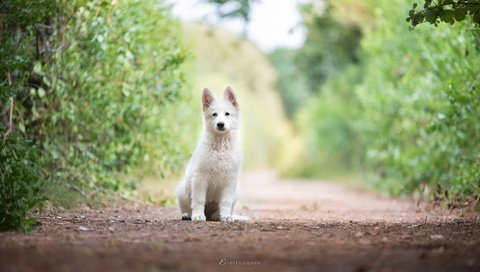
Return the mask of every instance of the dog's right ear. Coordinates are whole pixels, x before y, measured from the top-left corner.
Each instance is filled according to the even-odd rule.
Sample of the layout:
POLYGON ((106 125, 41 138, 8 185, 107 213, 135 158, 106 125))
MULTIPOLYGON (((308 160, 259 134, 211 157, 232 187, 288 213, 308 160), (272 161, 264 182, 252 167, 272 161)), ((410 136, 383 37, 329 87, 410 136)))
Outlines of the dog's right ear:
POLYGON ((206 111, 211 104, 213 103, 214 99, 213 95, 212 94, 208 88, 204 88, 203 90, 202 99, 203 111, 206 111))

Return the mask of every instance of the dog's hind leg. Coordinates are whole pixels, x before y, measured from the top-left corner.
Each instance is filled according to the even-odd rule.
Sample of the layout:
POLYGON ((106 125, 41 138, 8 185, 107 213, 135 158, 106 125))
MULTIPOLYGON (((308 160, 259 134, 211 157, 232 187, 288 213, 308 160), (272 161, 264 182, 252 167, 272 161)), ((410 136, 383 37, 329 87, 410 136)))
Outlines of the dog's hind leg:
POLYGON ((182 215, 182 220, 191 220, 192 209, 191 208, 191 202, 189 194, 186 192, 184 183, 180 183, 176 188, 177 202, 182 215))
POLYGON ((232 204, 231 213, 233 221, 248 221, 251 219, 247 216, 239 215, 236 215, 234 212, 236 204, 238 200, 238 195, 237 193, 232 204))

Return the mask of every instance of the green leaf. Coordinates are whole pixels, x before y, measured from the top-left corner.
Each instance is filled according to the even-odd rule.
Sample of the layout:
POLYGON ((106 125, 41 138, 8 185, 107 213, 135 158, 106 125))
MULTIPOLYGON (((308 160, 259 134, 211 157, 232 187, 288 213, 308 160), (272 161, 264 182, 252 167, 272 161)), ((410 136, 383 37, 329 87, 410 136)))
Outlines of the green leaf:
POLYGON ((44 74, 42 70, 42 66, 41 62, 37 61, 34 63, 34 67, 33 72, 38 75, 43 76, 44 74))
POLYGON ((455 10, 454 11, 454 16, 456 21, 463 21, 465 19, 467 10, 465 9, 467 8, 460 8, 455 10))
POLYGON ((18 124, 19 130, 20 131, 24 134, 26 133, 26 131, 25 124, 22 122, 18 124))
POLYGON ((37 90, 37 92, 40 98, 41 98, 45 97, 46 93, 44 89, 41 87, 40 86, 37 90))
POLYGON ((455 20, 454 18, 455 14, 456 13, 452 10, 445 10, 442 16, 441 15, 441 19, 445 22, 450 24, 454 24, 455 20))
POLYGON ((48 87, 52 86, 51 85, 51 83, 47 76, 44 76, 42 79, 43 83, 48 87))

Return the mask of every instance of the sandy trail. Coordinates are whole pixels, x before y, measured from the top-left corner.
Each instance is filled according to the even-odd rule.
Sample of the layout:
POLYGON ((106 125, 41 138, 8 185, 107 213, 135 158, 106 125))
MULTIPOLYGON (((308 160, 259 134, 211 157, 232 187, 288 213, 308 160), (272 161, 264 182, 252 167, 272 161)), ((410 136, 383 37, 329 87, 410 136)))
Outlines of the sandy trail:
POLYGON ((279 181, 270 172, 253 172, 244 174, 242 181, 242 195, 239 213, 250 216, 252 220, 248 222, 192 222, 179 220, 179 212, 174 208, 166 208, 134 203, 110 206, 100 209, 81 208, 73 210, 60 210, 44 211, 37 215, 38 226, 36 231, 28 234, 14 233, 0 233, 0 271, 446 271, 480 271, 480 219, 473 213, 460 215, 460 211, 450 212, 432 208, 427 204, 407 199, 391 199, 349 188, 344 185, 307 180, 279 181))
POLYGON ((247 213, 252 214, 258 219, 278 219, 278 212, 282 212, 282 219, 309 219, 321 221, 355 221, 367 223, 380 222, 399 223, 414 222, 420 220, 446 220, 458 218, 457 213, 450 213, 443 211, 433 211, 427 203, 420 202, 409 199, 393 199, 349 188, 348 185, 329 182, 321 182, 309 180, 291 180, 279 181, 272 172, 251 172, 245 174, 241 184, 241 207, 250 209, 247 213))

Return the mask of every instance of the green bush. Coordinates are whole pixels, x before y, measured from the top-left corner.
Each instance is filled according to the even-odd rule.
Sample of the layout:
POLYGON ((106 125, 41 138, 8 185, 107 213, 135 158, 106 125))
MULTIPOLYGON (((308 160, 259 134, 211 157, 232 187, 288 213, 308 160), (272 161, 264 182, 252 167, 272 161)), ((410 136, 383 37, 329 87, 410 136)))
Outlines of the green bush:
POLYGON ((4 139, 0 139, 0 174, 0 231, 13 230, 28 230, 32 227, 34 220, 27 217, 27 212, 45 199, 41 194, 41 190, 44 181, 40 172, 38 164, 40 159, 38 154, 38 150, 29 143, 15 137, 9 137, 4 139))
POLYGON ((32 227, 33 219, 27 217, 27 212, 34 207, 40 205, 45 199, 42 195, 45 182, 45 176, 41 171, 42 164, 38 148, 26 137, 15 132, 15 128, 24 130, 23 124, 16 126, 18 110, 23 107, 17 98, 24 97, 29 78, 31 66, 35 55, 34 47, 35 41, 35 26, 46 21, 52 14, 55 9, 55 0, 39 1, 9 0, 0 2, 0 102, 1 107, 0 112, 0 231, 13 230, 28 230, 32 227), (9 115, 11 105, 10 98, 14 100, 13 116, 9 115), (10 128, 10 120, 12 116, 14 122, 10 128))
POLYGON ((186 156, 182 147, 168 144, 182 134, 184 129, 172 126, 170 121, 173 117, 170 112, 176 102, 186 98, 182 88, 184 80, 180 67, 186 57, 178 42, 178 26, 170 17, 168 9, 159 1, 122 1, 112 5, 109 1, 89 1, 74 10, 65 32, 58 34, 59 46, 65 48, 53 54, 51 63, 35 62, 33 72, 40 82, 38 88, 31 88, 28 99, 32 101, 32 116, 25 120, 28 134, 35 134, 55 175, 50 177, 53 182, 66 180, 87 188, 98 186, 118 191, 124 184, 117 174, 132 174, 133 169, 142 175, 164 175, 180 164, 186 156), (137 171, 140 166, 143 171, 137 171))
POLYGON ((361 36, 361 32, 359 27, 353 24, 348 24, 334 15, 333 5, 337 1, 325 1, 325 7, 322 12, 315 8, 316 3, 307 3, 302 6, 302 10, 303 20, 307 30, 307 36, 302 48, 300 48, 295 56, 296 65, 301 69, 306 76, 308 85, 313 94, 319 92, 321 85, 328 79, 336 76, 344 70, 349 64, 358 62, 357 52, 361 36))
POLYGON ((364 153, 362 137, 357 129, 361 122, 362 109, 357 96, 352 90, 352 86, 358 83, 361 78, 361 69, 355 65, 347 67, 341 77, 329 80, 322 86, 320 93, 304 105, 303 109, 296 115, 296 121, 305 140, 306 148, 304 152, 306 158, 303 162, 303 167, 299 169, 300 174, 307 176, 315 176, 325 178, 337 177, 358 172, 363 166, 364 153))
POLYGON ((9 98, 14 98, 13 131, 3 142, 2 151, 10 158, 0 166, 10 170, 2 182, 19 189, 5 193, 17 193, 16 197, 2 199, 2 215, 18 210, 16 219, 5 219, 11 228, 24 228, 20 220, 27 210, 40 201, 33 192, 40 190, 53 202, 63 205, 70 203, 58 201, 73 190, 89 197, 98 193, 116 191, 127 194, 132 192, 136 181, 146 175, 162 177, 178 169, 186 158, 188 143, 180 136, 189 131, 187 126, 180 126, 173 120, 180 120, 181 107, 189 98, 183 87, 184 78, 181 66, 187 56, 179 41, 179 25, 170 17, 169 8, 163 1, 108 1, 104 0, 86 1, 38 1, 8 0, 1 3, 0 33, 1 37, 0 50, 0 100, 2 108, 0 112, 0 129, 3 133, 9 126, 9 98), (34 183, 33 176, 46 182, 34 183), (30 185, 32 192, 25 190, 30 185))
POLYGON ((480 58, 478 38, 479 31, 470 20, 451 26, 442 23, 438 28, 427 25, 418 26, 414 31, 409 31, 405 25, 398 23, 403 15, 393 11, 409 9, 404 0, 381 4, 381 13, 377 13, 375 30, 367 32, 362 44, 365 54, 366 65, 365 78, 356 91, 364 109, 365 130, 362 131, 367 147, 367 163, 376 175, 372 179, 376 185, 393 193, 410 193, 417 190, 437 191, 437 187, 452 194, 467 195, 478 194, 480 185, 479 173, 480 135, 478 120, 480 109, 480 95, 478 94, 480 69, 478 65, 480 58))
POLYGON ((306 105, 299 115, 299 123, 306 135, 308 149, 306 153, 313 163, 307 165, 306 173, 321 173, 326 171, 349 170, 357 172, 357 165, 366 175, 367 181, 376 187, 393 195, 418 193, 422 195, 447 196, 449 202, 463 196, 478 198, 480 194, 480 131, 479 122, 480 110, 479 79, 480 42, 479 29, 469 19, 454 25, 440 24, 438 28, 428 25, 418 25, 413 32, 403 18, 411 6, 405 0, 392 1, 376 1, 364 10, 374 10, 374 24, 369 23, 362 26, 363 32, 358 64, 353 64, 338 76, 329 78, 321 88, 321 93, 306 105))
POLYGON ((306 75, 296 66, 295 59, 298 54, 297 50, 289 49, 277 49, 268 55, 270 61, 276 70, 277 76, 275 86, 282 100, 286 114, 289 118, 293 118, 298 109, 302 107, 307 100, 311 97, 311 93, 308 87, 306 75))

